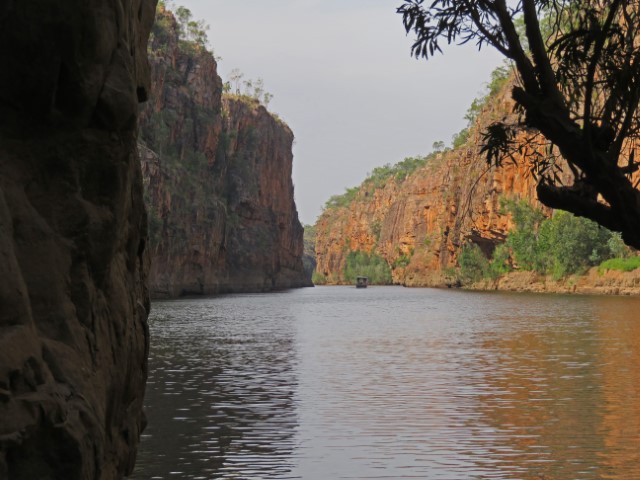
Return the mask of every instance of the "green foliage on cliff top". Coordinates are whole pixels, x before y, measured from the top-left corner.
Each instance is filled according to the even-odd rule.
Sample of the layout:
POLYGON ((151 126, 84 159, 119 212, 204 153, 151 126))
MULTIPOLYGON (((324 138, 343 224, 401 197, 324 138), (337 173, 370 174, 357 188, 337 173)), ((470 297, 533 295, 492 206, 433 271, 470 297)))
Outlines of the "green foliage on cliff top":
POLYGON ((389 164, 374 168, 364 181, 362 185, 370 184, 375 188, 382 188, 391 178, 397 182, 402 183, 410 175, 418 169, 426 164, 429 159, 433 157, 435 152, 425 157, 418 156, 414 157, 408 157, 401 161, 393 165, 389 164))
POLYGON ((213 54, 209 45, 207 32, 210 27, 202 20, 195 20, 191 11, 187 8, 183 6, 176 6, 172 1, 166 0, 160 0, 157 5, 156 18, 152 31, 152 37, 150 45, 156 40, 161 45, 161 49, 165 49, 171 35, 173 35, 172 28, 172 17, 175 18, 177 30, 175 31, 178 47, 187 53, 191 53, 208 52, 213 54))
MULTIPOLYGON (((190 9, 183 6, 176 6, 171 0, 159 0, 157 7, 158 11, 163 10, 171 10, 177 22, 178 34, 178 41, 183 43, 182 47, 191 48, 197 46, 203 49, 208 49, 208 37, 207 32, 210 27, 204 20, 195 20, 190 9)), ((157 14, 156 22, 162 28, 166 28, 168 19, 158 18, 157 14)))
POLYGON ((464 146, 468 141, 470 137, 470 130, 478 119, 480 115, 493 98, 498 94, 507 83, 512 74, 512 68, 509 63, 505 62, 493 70, 490 75, 490 81, 485 84, 484 92, 473 100, 464 117, 467 122, 467 126, 452 136, 452 147, 455 149, 464 146))
POLYGON ((498 94, 507 83, 512 73, 512 67, 506 62, 502 65, 497 67, 490 73, 490 81, 485 84, 484 92, 479 97, 475 98, 466 113, 464 118, 467 120, 469 127, 477 120, 483 109, 489 102, 494 97, 498 94))
POLYGON ((440 152, 434 152, 424 157, 408 157, 401 161, 393 165, 389 164, 374 168, 367 176, 360 186, 353 187, 345 189, 345 193, 331 196, 322 209, 327 210, 335 208, 340 208, 349 206, 357 197, 358 193, 361 189, 366 189, 367 193, 371 193, 377 189, 384 188, 390 180, 398 183, 402 183, 413 173, 420 168, 427 164, 428 161, 436 156, 440 152))
POLYGON ((355 199, 360 187, 353 187, 351 188, 346 188, 345 193, 338 195, 334 195, 330 197, 325 204, 323 208, 325 210, 336 208, 340 208, 345 207, 351 204, 355 199))
POLYGON ((229 79, 223 86, 223 90, 225 94, 232 95, 236 98, 252 103, 257 102, 267 107, 274 96, 264 88, 264 80, 260 77, 256 79, 245 78, 244 74, 239 69, 235 68, 230 72, 229 79))

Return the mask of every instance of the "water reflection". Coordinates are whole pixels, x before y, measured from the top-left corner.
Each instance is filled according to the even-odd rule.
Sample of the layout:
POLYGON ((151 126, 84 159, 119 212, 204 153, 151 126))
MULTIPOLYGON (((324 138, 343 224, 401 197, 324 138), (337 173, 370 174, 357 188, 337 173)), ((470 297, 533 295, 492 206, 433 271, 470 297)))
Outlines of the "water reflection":
POLYGON ((570 297, 552 297, 548 310, 528 312, 526 307, 517 309, 517 315, 497 318, 495 326, 479 344, 478 354, 485 358, 480 383, 485 386, 486 395, 476 397, 480 402, 477 409, 482 413, 481 422, 490 427, 490 435, 481 437, 480 441, 487 452, 487 458, 494 470, 491 478, 518 478, 529 479, 552 478, 601 478, 595 461, 596 452, 602 451, 602 440, 598 433, 598 414, 601 403, 600 380, 597 368, 597 339, 593 334, 595 320, 590 302, 574 302, 570 297), (505 329, 500 323, 508 323, 505 329))
POLYGON ((638 472, 640 464, 640 448, 638 448, 640 431, 640 336, 638 305, 633 303, 616 304, 615 299, 603 298, 597 303, 597 314, 601 320, 597 325, 597 335, 609 341, 600 343, 599 355, 600 359, 599 370, 602 377, 602 386, 603 408, 600 432, 603 438, 604 449, 597 454, 603 467, 602 478, 620 480, 629 478, 629 472, 638 472))
POLYGON ((376 287, 365 290, 327 287, 270 295, 247 295, 154 304, 151 376, 147 401, 149 419, 135 478, 299 478, 309 480, 348 478, 508 479, 630 479, 640 470, 640 317, 640 299, 628 298, 494 294, 376 287))
POLYGON ((282 327, 292 320, 281 315, 277 316, 277 326, 270 322, 268 311, 258 315, 260 296, 252 301, 249 296, 242 298, 250 304, 242 312, 236 309, 232 297, 212 300, 163 302, 155 304, 152 322, 153 340, 150 357, 150 376, 147 389, 147 412, 149 425, 144 435, 134 478, 285 478, 290 469, 289 458, 293 449, 293 433, 298 420, 292 402, 297 382, 291 365, 294 361, 292 329, 282 327))

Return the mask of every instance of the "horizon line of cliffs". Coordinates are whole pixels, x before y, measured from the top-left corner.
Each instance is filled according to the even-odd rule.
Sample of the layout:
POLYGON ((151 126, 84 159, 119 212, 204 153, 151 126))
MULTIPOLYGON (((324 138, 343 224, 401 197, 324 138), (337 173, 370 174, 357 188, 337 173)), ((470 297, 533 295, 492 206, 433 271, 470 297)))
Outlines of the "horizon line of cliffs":
POLYGON ((140 123, 140 154, 149 220, 151 263, 149 278, 151 297, 174 297, 185 295, 239 292, 259 292, 312 285, 302 266, 303 232, 294 201, 291 175, 293 134, 287 125, 271 114, 256 100, 245 96, 224 94, 214 56, 201 45, 181 40, 179 23, 171 12, 159 5, 149 47, 152 83, 151 100, 142 113, 140 123))
MULTIPOLYGON (((503 199, 524 200, 550 216, 553 212, 539 203, 536 196, 536 181, 531 172, 531 165, 526 151, 516 154, 513 162, 506 162, 499 168, 489 167, 480 151, 481 133, 486 125, 498 118, 509 119, 514 105, 507 85, 489 99, 474 125, 470 128, 468 140, 460 147, 429 155, 424 164, 398 181, 392 174, 383 182, 376 182, 371 176, 358 187, 348 190, 340 202, 329 202, 315 225, 316 283, 333 284, 351 284, 348 274, 350 255, 359 252, 380 258, 389 266, 392 277, 385 282, 412 287, 433 287, 450 286, 455 283, 458 256, 463 246, 475 243, 487 257, 503 242, 514 225, 512 217, 500 206, 503 199)), ((563 282, 529 272, 513 272, 500 279, 469 285, 473 288, 530 291, 640 294, 640 269, 631 272, 606 272, 602 275, 592 271, 582 279, 563 282)))

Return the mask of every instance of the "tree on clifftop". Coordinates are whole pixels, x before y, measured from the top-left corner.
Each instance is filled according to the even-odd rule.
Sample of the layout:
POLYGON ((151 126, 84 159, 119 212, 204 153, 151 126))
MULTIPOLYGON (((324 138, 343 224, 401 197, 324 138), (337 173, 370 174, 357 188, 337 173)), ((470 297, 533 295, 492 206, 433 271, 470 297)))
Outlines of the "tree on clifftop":
POLYGON ((619 231, 628 245, 640 249, 640 192, 631 176, 640 168, 633 156, 640 128, 640 2, 635 0, 519 0, 508 4, 506 0, 428 0, 407 0, 399 8, 406 30, 417 35, 411 51, 414 56, 428 58, 440 50, 440 42, 459 43, 475 42, 479 48, 490 44, 512 61, 518 77, 512 96, 521 114, 520 125, 495 123, 486 128, 482 150, 491 164, 500 165, 517 147, 514 140, 518 131, 536 132, 531 142, 544 140, 547 153, 534 158, 538 198, 545 205, 589 218, 612 230, 619 231), (558 175, 554 152, 560 152, 574 175, 573 185, 562 184, 558 175))

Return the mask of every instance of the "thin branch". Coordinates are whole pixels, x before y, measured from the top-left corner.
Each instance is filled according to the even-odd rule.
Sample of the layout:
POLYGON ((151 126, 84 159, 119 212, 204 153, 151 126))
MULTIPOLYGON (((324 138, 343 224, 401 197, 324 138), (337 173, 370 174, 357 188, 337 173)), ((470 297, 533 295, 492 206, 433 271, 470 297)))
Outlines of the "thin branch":
POLYGON ((608 37, 607 33, 610 29, 616 14, 621 5, 622 0, 614 0, 604 25, 601 33, 597 39, 594 48, 594 52, 588 66, 586 82, 584 114, 584 127, 586 140, 591 146, 591 119, 592 99, 596 72, 598 64, 601 58, 603 48, 608 37))
POLYGON ((540 73, 540 79, 542 88, 544 93, 556 97, 561 97, 560 93, 557 89, 557 82, 547 52, 545 42, 542 36, 536 8, 534 0, 524 0, 522 1, 526 35, 529 42, 529 46, 537 69, 540 73))
POLYGON ((540 88, 536 79, 534 67, 523 48, 518 34, 507 7, 505 0, 496 0, 494 7, 505 36, 509 49, 508 54, 506 56, 514 61, 522 79, 523 84, 526 90, 531 93, 537 93, 540 88))
POLYGON ((628 103, 622 124, 617 137, 613 143, 612 148, 613 146, 612 152, 616 153, 616 158, 619 156, 624 142, 627 137, 633 123, 636 118, 640 102, 640 89, 636 88, 634 93, 628 103))
POLYGON ((490 44, 504 55, 508 57, 509 55, 509 51, 502 43, 499 38, 488 30, 483 23, 477 10, 473 4, 465 0, 465 4, 469 9, 471 18, 475 25, 482 34, 488 40, 490 44))

